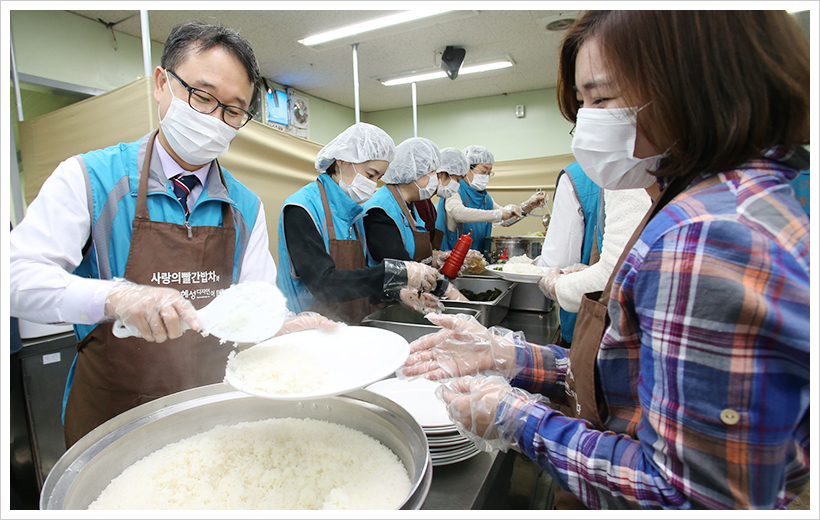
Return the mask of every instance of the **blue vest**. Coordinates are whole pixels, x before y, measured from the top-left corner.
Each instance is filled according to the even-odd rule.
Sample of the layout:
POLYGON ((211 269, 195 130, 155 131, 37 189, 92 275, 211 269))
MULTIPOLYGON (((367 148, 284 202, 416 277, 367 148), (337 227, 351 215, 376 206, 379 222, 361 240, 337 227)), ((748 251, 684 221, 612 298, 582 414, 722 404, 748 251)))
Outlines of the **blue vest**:
POLYGON ((795 195, 806 213, 806 214, 810 216, 810 182, 809 178, 810 170, 804 170, 799 172, 798 176, 790 182, 795 192, 795 195))
MULTIPOLYGON (((90 247, 73 273, 84 278, 106 279, 123 278, 129 253, 139 185, 148 140, 153 136, 153 132, 136 142, 123 143, 77 156, 84 173, 89 201, 89 207, 93 208, 90 247)), ((191 226, 222 226, 222 202, 230 203, 236 232, 236 239, 232 283, 237 282, 251 232, 256 221, 261 202, 259 197, 222 169, 225 185, 222 184, 216 163, 212 162, 206 182, 187 220, 191 226)), ((163 170, 156 149, 150 158, 146 202, 152 221, 184 225, 185 220, 184 212, 163 170)), ((66 402, 73 380, 77 359, 76 354, 67 378, 62 405, 63 422, 66 402)), ((80 341, 97 325, 74 324, 76 338, 80 341)))
MULTIPOLYGON (((582 249, 581 263, 588 265, 591 257, 596 230, 598 235, 598 253, 600 253, 603 242, 603 204, 599 204, 600 196, 604 193, 583 171, 576 161, 560 172, 556 180, 556 189, 565 172, 569 174, 567 181, 572 182, 575 188, 575 194, 582 208, 584 219, 584 235, 582 249), (601 218, 601 226, 596 226, 601 218)), ((578 313, 571 313, 559 308, 559 314, 562 338, 567 342, 572 342, 574 329, 578 313)))
MULTIPOLYGON (((445 199, 441 198, 437 207, 436 229, 443 231, 441 251, 449 251, 454 248, 460 236, 471 232, 472 241, 471 248, 484 254, 485 238, 492 235, 492 222, 458 223, 455 231, 451 231, 447 228, 446 219, 445 199)), ((493 201, 486 191, 478 191, 471 187, 466 179, 461 181, 458 192, 465 207, 484 210, 493 210, 493 201)))
MULTIPOLYGON (((298 313, 310 309, 314 303, 314 297, 307 287, 296 274, 290 259, 283 224, 284 208, 290 205, 301 207, 310 214, 324 242, 325 249, 329 254, 329 237, 325 212, 317 182, 324 186, 332 216, 334 229, 337 240, 354 240, 358 238, 362 243, 363 252, 366 251, 363 222, 364 210, 349 197, 327 174, 323 172, 315 182, 308 184, 286 199, 280 213, 278 228, 278 237, 279 268, 277 272, 277 285, 286 297, 289 310, 298 313)), ((299 236, 291 239, 298 240, 299 236)))
MULTIPOLYGON (((426 232, 425 224, 412 207, 410 210, 415 220, 413 223, 409 222, 403 210, 396 199, 388 188, 388 185, 384 185, 378 190, 371 199, 364 203, 363 208, 366 212, 373 208, 380 208, 393 220, 400 232, 404 247, 410 257, 413 258, 415 251, 415 238, 412 231, 421 232, 426 232)), ((368 253, 368 265, 373 266, 379 264, 368 253)))
MULTIPOLYGON (((139 182, 147 143, 153 132, 134 143, 124 143, 79 155, 90 192, 90 205, 93 209, 92 222, 93 245, 73 274, 86 278, 106 279, 123 278, 128 257, 139 182)), ((231 176, 227 170, 222 169, 227 189, 222 184, 215 161, 188 220, 191 226, 222 226, 222 202, 230 203, 236 230, 236 241, 232 283, 236 283, 252 229, 255 223, 261 202, 260 198, 231 176)), ((147 193, 147 205, 152 221, 175 223, 181 225, 185 223, 184 213, 162 168, 159 157, 155 152, 150 159, 147 193)), ((82 340, 96 325, 74 325, 78 340, 82 340)))

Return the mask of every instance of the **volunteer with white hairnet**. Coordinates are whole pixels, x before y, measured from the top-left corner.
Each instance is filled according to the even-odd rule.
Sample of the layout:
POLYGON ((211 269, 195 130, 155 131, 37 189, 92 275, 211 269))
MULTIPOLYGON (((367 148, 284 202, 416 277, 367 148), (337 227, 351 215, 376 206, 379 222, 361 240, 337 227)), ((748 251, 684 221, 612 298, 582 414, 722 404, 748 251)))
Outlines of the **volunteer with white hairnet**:
POLYGON ((545 194, 541 192, 535 194, 520 206, 512 204, 502 207, 495 203, 485 190, 493 173, 494 155, 486 148, 479 145, 470 145, 463 152, 469 164, 469 169, 459 187, 459 197, 452 196, 445 199, 444 207, 446 215, 436 226, 444 233, 441 248, 445 250, 452 250, 461 235, 471 232, 472 243, 471 248, 483 252, 485 245, 485 238, 492 235, 492 223, 498 223, 506 227, 518 221, 514 217, 520 218, 523 214, 543 205, 545 194))
POLYGON ((371 197, 376 189, 376 182, 384 174, 395 154, 395 144, 388 134, 376 126, 358 122, 347 129, 322 148, 316 158, 315 167, 320 174, 317 181, 304 187, 286 199, 280 215, 279 228, 279 270, 277 284, 287 298, 289 310, 296 312, 312 310, 325 316, 351 324, 357 324, 375 309, 374 305, 382 301, 397 301, 403 289, 429 291, 435 287, 437 272, 428 266, 410 261, 386 260, 368 267, 365 255, 365 230, 363 224, 364 211, 360 205, 371 197))
MULTIPOLYGON (((439 148, 427 138, 413 137, 397 145, 395 158, 388 168, 383 178, 385 184, 363 207, 367 211, 364 221, 370 264, 373 265, 386 259, 413 260, 417 262, 428 261, 432 258, 433 250, 429 235, 422 220, 418 216, 412 204, 414 201, 429 199, 438 191, 439 148)), ((460 299, 459 292, 442 278, 433 294, 443 296, 454 299, 460 299)))
POLYGON ((431 198, 416 201, 412 203, 419 216, 424 223, 429 235, 434 250, 440 249, 443 237, 443 232, 435 228, 439 213, 443 215, 443 199, 455 194, 458 190, 460 180, 469 171, 469 166, 464 155, 458 148, 449 147, 439 150, 440 159, 439 166, 436 171, 438 180, 438 187, 435 194, 439 196, 439 203, 440 209, 438 209, 431 198))

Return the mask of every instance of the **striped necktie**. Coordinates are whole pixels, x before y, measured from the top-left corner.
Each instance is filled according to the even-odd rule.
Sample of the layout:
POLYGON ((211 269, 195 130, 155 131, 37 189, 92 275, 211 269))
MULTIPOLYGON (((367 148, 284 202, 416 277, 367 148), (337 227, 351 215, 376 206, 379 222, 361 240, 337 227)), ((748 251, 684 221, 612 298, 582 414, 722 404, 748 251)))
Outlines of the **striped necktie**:
POLYGON ((189 174, 187 175, 179 174, 171 178, 173 184, 174 192, 184 209, 186 221, 190 214, 187 202, 187 198, 191 191, 196 185, 198 181, 197 175, 189 174))

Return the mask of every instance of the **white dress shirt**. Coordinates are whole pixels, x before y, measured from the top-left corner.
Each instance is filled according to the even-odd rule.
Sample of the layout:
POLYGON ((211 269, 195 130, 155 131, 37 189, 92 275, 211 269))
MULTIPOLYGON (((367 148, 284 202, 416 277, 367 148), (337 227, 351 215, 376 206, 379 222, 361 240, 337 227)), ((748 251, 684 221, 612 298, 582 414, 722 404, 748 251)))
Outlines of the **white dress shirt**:
MULTIPOLYGON (((10 235, 10 315, 38 323, 94 324, 103 320, 105 300, 117 281, 84 278, 71 274, 82 261, 82 249, 89 237, 91 226, 91 216, 87 200, 85 179, 79 161, 72 157, 62 162, 43 184, 38 195, 28 207, 25 217, 10 235)), ((276 285, 276 266, 269 249, 269 240, 264 209, 261 204, 247 245, 238 282, 251 281, 264 281, 276 285)), ((167 175, 172 176, 182 170, 156 141, 155 146, 167 175), (174 166, 167 165, 169 159, 174 166)), ((207 166, 199 185, 189 197, 189 207, 193 207, 207 176, 207 166)))
POLYGON ((575 191, 574 183, 566 180, 563 182, 559 182, 554 195, 550 221, 546 231, 541 253, 534 262, 537 266, 560 268, 568 267, 581 262, 585 228, 583 209, 575 191))

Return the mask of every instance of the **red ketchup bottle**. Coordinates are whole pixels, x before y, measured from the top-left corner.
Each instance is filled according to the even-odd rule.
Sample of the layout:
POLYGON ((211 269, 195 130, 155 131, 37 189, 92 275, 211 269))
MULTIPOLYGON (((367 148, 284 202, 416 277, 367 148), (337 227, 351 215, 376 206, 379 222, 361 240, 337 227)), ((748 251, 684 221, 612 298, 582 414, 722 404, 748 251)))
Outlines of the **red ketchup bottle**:
POLYGON ((454 279, 456 278, 470 248, 472 243, 471 230, 467 235, 463 235, 458 239, 457 243, 453 249, 444 265, 440 271, 444 276, 450 279, 454 279))

